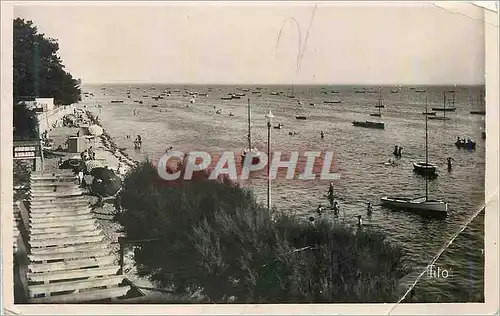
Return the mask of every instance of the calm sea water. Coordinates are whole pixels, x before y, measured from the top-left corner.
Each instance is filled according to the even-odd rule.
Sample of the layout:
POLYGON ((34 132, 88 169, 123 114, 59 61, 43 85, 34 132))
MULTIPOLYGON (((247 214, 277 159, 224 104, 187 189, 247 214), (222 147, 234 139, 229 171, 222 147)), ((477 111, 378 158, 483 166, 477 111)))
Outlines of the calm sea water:
MULTIPOLYGON (((481 87, 417 87, 427 92, 421 93, 410 87, 402 87, 396 94, 393 87, 384 87, 382 118, 386 125, 384 131, 351 126, 353 120, 377 119, 368 115, 375 111, 379 93, 354 93, 358 87, 296 86, 260 86, 260 97, 256 86, 247 86, 92 85, 83 87, 83 91, 95 94, 82 102, 99 115, 106 130, 131 157, 139 160, 145 157, 155 160, 170 146, 180 151, 205 150, 216 152, 231 150, 239 154, 246 144, 247 122, 247 98, 251 97, 252 111, 252 138, 256 146, 262 150, 267 148, 266 114, 270 109, 275 116, 273 124, 284 123, 284 129, 272 129, 272 150, 285 152, 314 150, 334 152, 334 163, 342 178, 333 182, 345 221, 354 224, 356 214, 365 214, 366 202, 376 203, 372 217, 364 219, 373 227, 388 234, 392 241, 399 243, 407 250, 414 272, 403 281, 410 282, 423 270, 431 259, 471 215, 484 204, 485 141, 480 138, 484 127, 484 116, 468 114, 472 110, 482 110, 479 100, 481 87), (428 98, 428 110, 443 105, 443 90, 455 90, 455 112, 445 114, 452 120, 444 121, 429 120, 429 161, 439 166, 439 177, 429 184, 430 197, 449 201, 450 215, 444 220, 426 219, 414 214, 391 211, 378 206, 379 198, 385 195, 421 196, 425 194, 425 180, 412 172, 412 162, 425 159, 425 99, 428 98), (477 139, 477 150, 470 152, 454 146, 457 136, 477 139), (403 146, 403 156, 393 168, 383 164, 389 159, 393 159, 392 152, 395 145, 403 146), (143 146, 141 152, 134 151, 132 142, 137 134, 143 137, 143 146), (197 96, 195 104, 190 104, 191 97, 185 91, 207 92, 207 96, 197 96), (452 172, 446 171, 446 159, 449 155, 456 161, 452 172), (245 93, 241 99, 220 100, 229 93, 245 93), (169 90, 173 94, 157 101, 151 98, 169 90), (307 121, 296 120, 295 115, 307 115, 307 121), (323 101, 341 100, 341 104, 327 104, 323 101), (293 91, 296 98, 292 99, 285 96, 293 91), (283 95, 270 95, 272 91, 283 92, 283 95), (326 133, 325 139, 320 139, 320 130, 326 133), (96 108, 98 104, 103 106, 101 112, 96 108), (121 99, 125 103, 110 103, 121 99), (222 114, 216 114, 216 109, 222 109, 222 114), (289 131, 296 131, 296 135, 290 136, 289 131), (134 116, 134 109, 140 112, 134 116), (244 92, 237 88, 250 90, 244 92)), ((416 289, 416 296, 425 294, 426 300, 440 302, 483 300, 484 278, 484 216, 477 217, 446 251, 435 266, 448 271, 448 278, 422 278, 416 289)), ((329 181, 321 180, 305 181, 278 179, 272 183, 273 204, 279 208, 305 217, 313 214, 318 204, 327 203, 325 196, 329 181)), ((261 174, 242 184, 253 189, 258 199, 265 203, 267 178, 261 174)))

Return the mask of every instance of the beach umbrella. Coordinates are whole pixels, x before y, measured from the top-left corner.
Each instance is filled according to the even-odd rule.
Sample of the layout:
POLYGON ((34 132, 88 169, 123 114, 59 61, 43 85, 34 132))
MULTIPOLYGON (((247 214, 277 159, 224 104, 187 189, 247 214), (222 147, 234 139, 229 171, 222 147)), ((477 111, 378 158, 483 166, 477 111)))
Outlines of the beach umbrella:
POLYGON ((94 178, 91 185, 91 189, 94 194, 97 194, 103 197, 107 197, 115 195, 120 190, 121 186, 121 181, 119 177, 113 174, 108 180, 103 180, 99 178, 95 177, 94 178))
POLYGON ((90 175, 91 175, 96 178, 104 181, 108 181, 115 175, 113 171, 109 169, 101 167, 96 167, 95 169, 94 167, 90 173, 90 175))
POLYGON ((90 134, 95 136, 99 136, 103 134, 103 130, 101 126, 97 125, 92 125, 88 127, 88 130, 90 134))

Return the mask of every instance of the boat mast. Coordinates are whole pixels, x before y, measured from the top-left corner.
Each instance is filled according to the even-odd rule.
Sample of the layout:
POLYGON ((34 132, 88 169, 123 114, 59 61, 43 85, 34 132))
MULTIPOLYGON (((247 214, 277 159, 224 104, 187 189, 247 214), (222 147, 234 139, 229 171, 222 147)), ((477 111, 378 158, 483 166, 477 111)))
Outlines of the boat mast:
POLYGON ((448 101, 446 97, 446 92, 445 90, 443 94, 444 96, 444 101, 443 116, 445 119, 446 115, 446 104, 447 100, 449 103, 449 99, 448 101))
MULTIPOLYGON (((428 117, 429 116, 425 115, 425 144, 426 162, 426 168, 428 165, 428 117)), ((428 177, 426 174, 425 180, 426 178, 425 196, 426 202, 428 199, 428 177)), ((426 114, 428 110, 428 100, 426 96, 426 114)))
POLYGON ((250 98, 248 98, 248 147, 250 151, 251 149, 251 125, 250 108, 250 98))
POLYGON ((383 91, 379 90, 379 100, 378 104, 379 103, 378 105, 380 106, 378 108, 379 116, 381 115, 380 111, 381 113, 382 99, 382 92, 383 91))

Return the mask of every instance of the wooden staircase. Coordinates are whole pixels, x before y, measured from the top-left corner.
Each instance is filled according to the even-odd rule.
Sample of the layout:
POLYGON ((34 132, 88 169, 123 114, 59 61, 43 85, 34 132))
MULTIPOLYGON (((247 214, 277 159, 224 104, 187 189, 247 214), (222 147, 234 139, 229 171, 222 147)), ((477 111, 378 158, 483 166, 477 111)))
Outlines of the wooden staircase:
POLYGON ((27 277, 28 283, 28 303, 86 303, 94 301, 116 300, 125 296, 130 289, 130 285, 123 285, 124 276, 117 274, 119 270, 116 256, 110 253, 109 246, 91 213, 89 202, 79 187, 73 174, 68 173, 48 174, 32 173, 30 181, 30 189, 28 202, 29 228, 28 256, 29 260, 27 277))

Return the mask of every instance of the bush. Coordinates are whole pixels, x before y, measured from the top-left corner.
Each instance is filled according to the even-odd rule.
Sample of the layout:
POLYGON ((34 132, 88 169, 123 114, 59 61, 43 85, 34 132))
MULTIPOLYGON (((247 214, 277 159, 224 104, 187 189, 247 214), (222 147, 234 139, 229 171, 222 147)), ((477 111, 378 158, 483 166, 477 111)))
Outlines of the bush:
POLYGON ((402 249, 387 242, 384 235, 364 229, 357 230, 323 219, 317 220, 313 223, 305 222, 279 211, 273 214, 257 203, 251 192, 239 187, 227 179, 209 181, 207 174, 199 172, 194 180, 165 181, 160 179, 152 162, 147 161, 140 164, 126 176, 121 194, 122 206, 126 211, 116 217, 124 227, 129 239, 135 240, 157 238, 161 240, 141 244, 136 251, 136 261, 139 273, 164 287, 173 287, 176 293, 185 295, 199 290, 212 302, 224 303, 233 295, 238 303, 377 302, 395 301, 399 279, 408 272, 404 262, 402 249))

